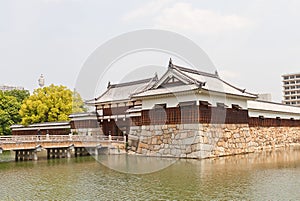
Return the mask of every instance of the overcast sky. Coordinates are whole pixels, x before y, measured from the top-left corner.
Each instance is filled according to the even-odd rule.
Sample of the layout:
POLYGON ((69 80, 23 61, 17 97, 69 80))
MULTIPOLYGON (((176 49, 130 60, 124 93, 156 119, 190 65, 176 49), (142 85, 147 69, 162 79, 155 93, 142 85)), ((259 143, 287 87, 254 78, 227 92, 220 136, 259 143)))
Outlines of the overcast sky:
MULTIPOLYGON (((300 1, 294 0, 287 1, 261 0, 222 0, 218 1, 208 0, 192 0, 188 1, 162 0, 145 1, 135 0, 120 1, 76 0, 0 0, 0 84, 22 86, 30 90, 38 87, 38 80, 40 73, 44 74, 47 85, 52 83, 65 85, 70 88, 74 88, 76 80, 82 66, 91 53, 102 44, 111 38, 130 31, 148 28, 162 29, 176 32, 189 38, 199 45, 210 57, 222 78, 235 85, 255 93, 272 93, 274 101, 281 101, 282 92, 281 81, 281 75, 287 73, 300 72, 300 11, 300 1)), ((164 61, 166 66, 168 61, 164 61)))

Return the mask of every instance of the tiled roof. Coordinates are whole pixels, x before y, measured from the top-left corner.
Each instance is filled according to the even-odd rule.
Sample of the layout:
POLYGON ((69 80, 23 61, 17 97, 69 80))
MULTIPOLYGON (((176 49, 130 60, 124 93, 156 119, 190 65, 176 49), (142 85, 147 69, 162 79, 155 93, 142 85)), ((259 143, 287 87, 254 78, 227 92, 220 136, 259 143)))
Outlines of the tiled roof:
POLYGON ((198 89, 198 87, 196 85, 192 84, 188 85, 184 85, 173 87, 163 88, 151 89, 141 93, 139 93, 133 96, 134 97, 143 97, 156 95, 169 94, 179 93, 188 91, 198 89))
POLYGON ((108 86, 107 90, 100 96, 93 101, 88 102, 91 104, 103 103, 118 101, 125 101, 130 99, 132 95, 137 93, 142 92, 150 88, 157 80, 157 76, 155 76, 155 77, 147 79, 140 80, 118 84, 113 84, 108 86))
POLYGON ((245 89, 240 89, 228 83, 223 80, 216 74, 211 74, 203 72, 192 70, 186 68, 175 66, 174 68, 179 71, 191 78, 198 81, 199 82, 204 83, 206 84, 202 85, 202 89, 205 89, 209 91, 213 91, 218 92, 235 95, 243 96, 256 97, 256 95, 251 93, 247 93, 245 89))
POLYGON ((293 113, 298 115, 299 117, 300 115, 300 107, 289 105, 278 103, 271 102, 265 101, 260 101, 257 100, 253 101, 247 101, 247 103, 249 110, 262 110, 278 112, 283 112, 292 114, 293 113))
MULTIPOLYGON (((165 88, 160 88, 157 84, 153 87, 146 91, 135 95, 134 97, 142 97, 154 95, 159 95, 168 93, 172 93, 181 92, 189 90, 200 89, 210 91, 223 93, 232 95, 248 97, 249 98, 256 98, 257 96, 253 94, 246 92, 245 89, 240 89, 222 80, 217 74, 213 74, 199 71, 178 66, 172 65, 165 74, 172 73, 176 76, 178 75, 189 83, 189 84, 164 87, 165 88)), ((164 80, 160 80, 156 83, 162 82, 164 80)), ((161 79, 165 79, 163 75, 161 79)))
POLYGON ((87 102, 89 104, 94 104, 114 102, 125 101, 129 100, 132 98, 138 98, 156 95, 170 94, 175 93, 186 92, 196 90, 200 90, 223 93, 224 94, 239 96, 245 97, 251 99, 255 99, 258 95, 247 92, 245 89, 240 89, 226 82, 219 77, 217 73, 213 74, 199 71, 171 64, 168 69, 168 71, 158 80, 156 75, 152 78, 117 84, 109 85, 106 91, 100 96, 94 100, 87 102), (166 85, 162 87, 161 86, 168 77, 169 76, 173 76, 184 82, 180 84, 174 85, 166 85))

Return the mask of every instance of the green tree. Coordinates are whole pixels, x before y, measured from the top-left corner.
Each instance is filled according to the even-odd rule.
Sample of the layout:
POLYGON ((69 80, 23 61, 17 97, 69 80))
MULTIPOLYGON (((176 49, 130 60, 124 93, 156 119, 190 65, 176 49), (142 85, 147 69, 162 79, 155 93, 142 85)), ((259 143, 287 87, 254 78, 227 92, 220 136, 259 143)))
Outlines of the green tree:
POLYGON ((87 109, 84 104, 84 102, 80 95, 77 91, 74 90, 73 95, 73 104, 72 113, 76 113, 85 112, 87 111, 87 109))
MULTIPOLYGON (((68 116, 72 113, 73 103, 73 92, 69 89, 64 86, 56 86, 52 84, 51 86, 36 89, 33 93, 28 99, 24 100, 19 113, 22 118, 22 124, 26 125, 34 123, 46 122, 61 121, 65 121, 70 120, 68 116)), ((77 112, 83 112, 84 110, 83 102, 81 99, 81 104, 79 104, 73 109, 77 112)), ((75 96, 79 101, 81 98, 79 94, 75 96)))
POLYGON ((15 89, 15 90, 6 91, 3 93, 7 96, 12 96, 16 98, 19 103, 21 103, 30 96, 30 94, 28 90, 19 90, 15 89))
POLYGON ((7 135, 11 134, 10 126, 12 125, 20 122, 21 118, 19 114, 19 110, 21 106, 21 102, 18 101, 16 97, 7 95, 1 91, 0 92, 0 135, 7 135))

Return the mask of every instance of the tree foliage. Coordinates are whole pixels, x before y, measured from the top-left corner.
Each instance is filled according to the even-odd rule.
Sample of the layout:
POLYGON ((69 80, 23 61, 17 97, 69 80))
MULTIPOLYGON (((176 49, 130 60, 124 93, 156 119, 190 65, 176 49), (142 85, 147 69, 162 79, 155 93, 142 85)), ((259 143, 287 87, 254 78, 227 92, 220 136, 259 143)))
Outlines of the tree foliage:
POLYGON ((84 102, 79 93, 75 91, 73 93, 73 104, 72 113, 75 113, 86 112, 87 110, 84 104, 84 102))
POLYGON ((7 95, 4 92, 0 91, 0 135, 7 135, 11 134, 10 126, 12 125, 20 122, 21 118, 19 114, 19 110, 21 106, 21 101, 17 101, 19 100, 17 98, 13 96, 7 95))
POLYGON ((21 103, 30 96, 30 94, 28 90, 21 90, 13 89, 15 90, 6 91, 5 90, 4 95, 8 96, 12 96, 16 98, 19 103, 21 103))
POLYGON ((74 106, 74 111, 81 112, 85 111, 83 101, 78 93, 74 93, 69 89, 64 86, 56 86, 52 84, 51 86, 36 89, 30 97, 24 101, 19 112, 22 118, 22 124, 26 125, 34 123, 46 122, 61 121, 65 121, 69 120, 69 116, 73 111, 73 96, 76 103, 74 106))

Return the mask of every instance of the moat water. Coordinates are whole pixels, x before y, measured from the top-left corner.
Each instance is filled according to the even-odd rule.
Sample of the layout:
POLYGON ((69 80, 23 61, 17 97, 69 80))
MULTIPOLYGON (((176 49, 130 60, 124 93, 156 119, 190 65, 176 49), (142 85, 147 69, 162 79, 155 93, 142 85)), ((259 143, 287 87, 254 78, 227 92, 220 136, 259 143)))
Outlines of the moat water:
MULTIPOLYGON (((300 148, 288 149, 243 155, 224 157, 215 159, 195 160, 182 160, 172 161, 169 166, 163 169, 145 174, 131 174, 119 172, 107 167, 105 163, 100 163, 92 157, 86 157, 66 159, 59 159, 19 162, 0 162, 0 200, 300 200, 300 148)), ((118 163, 129 159, 125 156, 119 156, 112 159, 118 163)), ((9 155, 5 154, 0 156, 0 160, 5 161, 10 159, 9 155)), ((150 167, 156 167, 156 163, 161 163, 152 158, 150 167)), ((143 159, 138 159, 139 163, 134 165, 142 164, 143 159)))

